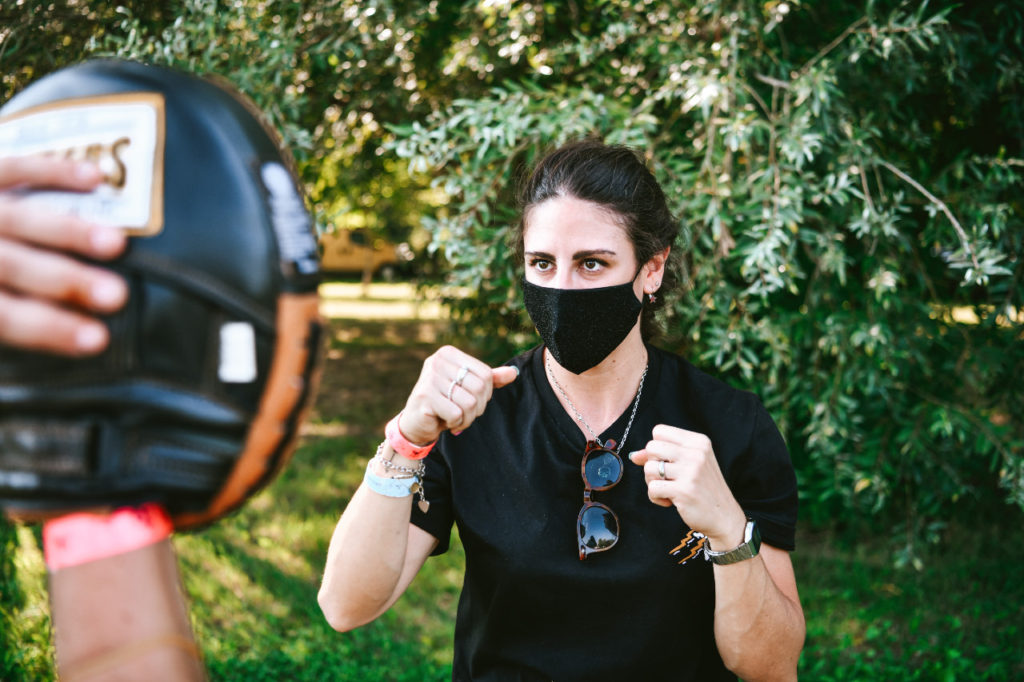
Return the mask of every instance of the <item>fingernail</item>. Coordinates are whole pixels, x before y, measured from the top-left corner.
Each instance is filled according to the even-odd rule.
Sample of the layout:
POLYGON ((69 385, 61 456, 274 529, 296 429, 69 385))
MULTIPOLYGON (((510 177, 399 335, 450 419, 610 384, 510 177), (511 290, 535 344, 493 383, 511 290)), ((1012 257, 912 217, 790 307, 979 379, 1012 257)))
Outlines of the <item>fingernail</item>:
POLYGON ((629 453, 628 452, 628 457, 632 462, 638 453, 639 455, 639 451, 633 451, 629 453))
POLYGON ((101 255, 106 255, 114 253, 122 247, 125 237, 122 231, 115 228, 97 226, 90 232, 90 243, 95 252, 101 255))
POLYGON ((461 435, 460 434, 464 431, 462 430, 458 430, 456 431, 452 431, 452 435, 455 436, 461 435))
POLYGON ((105 278, 94 283, 90 290, 91 299, 94 305, 106 308, 119 305, 123 301, 125 294, 125 288, 119 281, 111 279, 105 278))
POLYGON ((87 162, 76 164, 75 174, 78 179, 84 182, 94 181, 100 179, 100 169, 95 164, 87 162))
POLYGON ((91 324, 80 327, 75 334, 75 343, 78 350, 84 352, 93 352, 100 349, 106 341, 106 332, 105 328, 97 324, 91 324))
POLYGON ((520 374, 520 371, 518 367, 514 365, 512 366, 515 371, 516 375, 516 378, 518 378, 520 374))

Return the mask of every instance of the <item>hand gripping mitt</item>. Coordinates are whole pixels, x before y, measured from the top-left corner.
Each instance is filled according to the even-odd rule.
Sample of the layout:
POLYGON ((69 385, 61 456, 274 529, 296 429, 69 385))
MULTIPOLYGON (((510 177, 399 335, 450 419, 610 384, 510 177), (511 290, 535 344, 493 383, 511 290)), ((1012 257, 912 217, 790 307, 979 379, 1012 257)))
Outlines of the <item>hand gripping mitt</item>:
POLYGON ((249 102, 229 87, 172 69, 103 59, 71 66, 34 82, 0 108, 0 154, 51 153, 94 160, 105 171, 105 184, 89 195, 34 191, 23 198, 127 228, 131 237, 124 257, 106 265, 128 279, 131 294, 124 310, 108 318, 111 346, 99 356, 79 360, 0 347, 0 507, 15 520, 40 521, 72 511, 153 502, 164 504, 177 530, 203 526, 236 508, 271 479, 289 457, 317 383, 322 329, 318 308, 319 266, 315 239, 289 157, 249 102))

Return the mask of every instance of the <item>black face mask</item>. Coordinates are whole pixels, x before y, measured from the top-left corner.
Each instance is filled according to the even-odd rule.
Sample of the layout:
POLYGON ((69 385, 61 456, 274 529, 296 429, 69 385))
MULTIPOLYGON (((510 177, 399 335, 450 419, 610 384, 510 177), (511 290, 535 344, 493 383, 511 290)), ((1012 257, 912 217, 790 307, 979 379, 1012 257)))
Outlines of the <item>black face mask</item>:
POLYGON ((558 364, 574 374, 579 374, 599 364, 623 341, 638 321, 642 306, 633 289, 633 281, 613 286, 585 289, 561 289, 538 286, 523 279, 523 286, 525 307, 545 344, 558 364))

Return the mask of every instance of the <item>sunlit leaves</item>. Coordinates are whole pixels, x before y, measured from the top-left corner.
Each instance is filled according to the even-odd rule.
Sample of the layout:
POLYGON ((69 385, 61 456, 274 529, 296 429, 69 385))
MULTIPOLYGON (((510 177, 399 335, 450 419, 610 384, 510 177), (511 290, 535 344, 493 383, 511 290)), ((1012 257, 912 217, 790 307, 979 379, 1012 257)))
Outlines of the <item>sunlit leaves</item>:
MULTIPOLYGON (((1001 149, 998 155, 969 154, 960 147, 960 122, 983 111, 974 104, 1019 86, 1020 61, 989 45, 978 55, 977 14, 961 19, 952 6, 917 3, 762 3, 749 8, 728 3, 651 3, 621 0, 573 4, 582 19, 572 33, 531 42, 534 69, 480 97, 456 99, 419 123, 401 127, 394 148, 418 172, 428 172, 451 199, 430 221, 435 247, 450 255, 453 282, 469 287, 498 309, 463 301, 459 313, 468 330, 516 330, 515 270, 502 243, 513 216, 510 189, 539 149, 591 133, 643 147, 683 222, 679 243, 686 291, 669 313, 668 339, 695 359, 759 393, 773 410, 799 463, 802 488, 812 517, 832 510, 873 512, 906 504, 933 513, 976 489, 981 471, 1002 472, 1008 491, 1015 490, 1024 435, 1019 424, 991 422, 994 414, 1021 409, 1021 394, 998 373, 985 374, 981 350, 1013 348, 1021 318, 1003 313, 1004 325, 951 322, 951 313, 989 299, 1006 310, 1020 310, 1021 249, 1021 143, 995 129, 984 131, 1001 149), (997 64, 986 92, 975 84, 983 58, 997 64), (970 356, 976 385, 959 381, 970 356), (973 62, 954 57, 969 44, 977 50, 973 62), (980 469, 968 453, 995 453, 980 469), (938 98, 950 103, 940 121, 932 103, 938 98)), ((1019 351, 1007 362, 1019 373, 1024 358, 1019 351)), ((492 341, 496 359, 514 348, 492 341)))

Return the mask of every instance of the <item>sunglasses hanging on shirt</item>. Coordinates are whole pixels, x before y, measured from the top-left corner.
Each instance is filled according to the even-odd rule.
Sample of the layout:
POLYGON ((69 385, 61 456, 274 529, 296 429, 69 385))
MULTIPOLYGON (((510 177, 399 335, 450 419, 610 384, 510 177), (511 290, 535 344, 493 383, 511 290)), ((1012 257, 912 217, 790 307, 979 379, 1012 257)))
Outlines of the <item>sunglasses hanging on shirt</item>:
POLYGON ((609 439, 603 447, 598 440, 588 441, 581 466, 581 471, 584 483, 584 504, 578 516, 577 525, 579 552, 579 559, 584 560, 591 554, 608 550, 617 543, 619 536, 619 523, 617 515, 607 506, 591 499, 592 492, 610 489, 621 480, 623 469, 621 458, 614 449, 616 441, 609 439))
POLYGON ((550 379, 578 420, 593 437, 586 445, 580 471, 584 482, 584 503, 577 520, 577 540, 580 561, 592 554, 608 550, 616 544, 619 538, 619 522, 616 515, 609 507, 592 499, 592 492, 607 490, 615 486, 622 478, 623 464, 619 454, 627 439, 637 411, 648 369, 646 363, 640 378, 630 417, 617 449, 615 440, 609 439, 603 443, 576 408, 554 375, 549 360, 546 364, 550 379))

